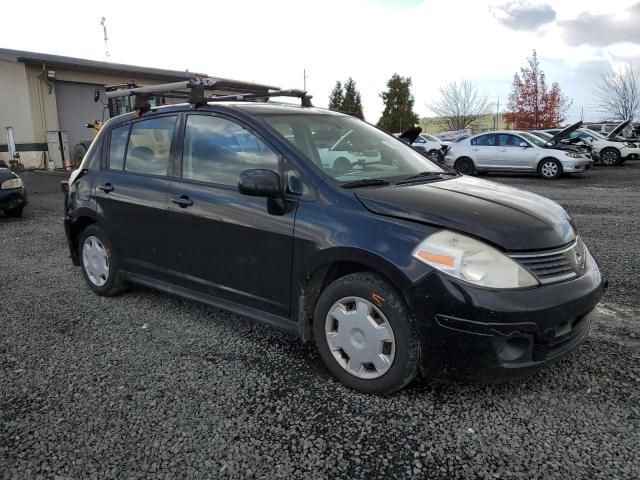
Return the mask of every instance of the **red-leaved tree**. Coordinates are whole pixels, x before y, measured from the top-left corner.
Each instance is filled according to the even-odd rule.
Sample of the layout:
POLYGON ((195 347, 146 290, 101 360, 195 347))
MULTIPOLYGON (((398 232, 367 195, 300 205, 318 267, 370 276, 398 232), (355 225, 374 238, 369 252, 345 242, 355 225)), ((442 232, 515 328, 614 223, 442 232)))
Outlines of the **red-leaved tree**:
POLYGON ((559 126, 565 119, 565 114, 571 104, 570 100, 562 93, 558 83, 554 82, 549 89, 547 85, 544 72, 541 70, 535 49, 532 56, 527 59, 528 66, 520 69, 520 73, 515 74, 508 104, 508 112, 504 116, 506 121, 518 129, 541 128, 559 126))

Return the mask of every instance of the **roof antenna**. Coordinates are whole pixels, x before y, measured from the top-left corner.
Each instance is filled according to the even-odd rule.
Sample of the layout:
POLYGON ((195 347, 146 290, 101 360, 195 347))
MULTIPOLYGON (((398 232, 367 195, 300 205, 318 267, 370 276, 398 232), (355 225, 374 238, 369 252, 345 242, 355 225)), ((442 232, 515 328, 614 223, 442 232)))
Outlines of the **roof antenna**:
POLYGON ((108 39, 106 23, 106 17, 102 16, 104 17, 101 17, 101 23, 100 23, 103 28, 104 38, 105 49, 105 53, 106 57, 110 57, 110 53, 108 43, 108 39))

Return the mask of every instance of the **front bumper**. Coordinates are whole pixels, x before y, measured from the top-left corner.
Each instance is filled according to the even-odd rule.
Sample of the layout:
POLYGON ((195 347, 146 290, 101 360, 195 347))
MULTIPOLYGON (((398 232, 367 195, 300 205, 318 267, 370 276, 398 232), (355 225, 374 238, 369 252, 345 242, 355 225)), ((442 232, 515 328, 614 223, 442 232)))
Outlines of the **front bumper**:
POLYGON ((421 342, 421 365, 424 374, 431 377, 477 382, 495 382, 517 377, 536 371, 559 360, 573 351, 587 335, 591 321, 590 314, 603 294, 603 281, 595 261, 589 254, 585 274, 573 280, 522 290, 493 290, 472 286, 436 272, 430 274, 412 288, 409 296, 421 342))
POLYGON ((23 187, 12 189, 0 189, 0 210, 14 210, 22 208, 26 206, 28 202, 28 198, 26 189, 23 185, 23 187))
POLYGON ((564 173, 581 173, 590 170, 594 162, 590 159, 583 160, 579 159, 572 159, 570 160, 563 160, 561 161, 564 173))
POLYGON ((633 148, 627 147, 621 149, 621 157, 626 160, 635 160, 640 159, 640 148, 633 148))

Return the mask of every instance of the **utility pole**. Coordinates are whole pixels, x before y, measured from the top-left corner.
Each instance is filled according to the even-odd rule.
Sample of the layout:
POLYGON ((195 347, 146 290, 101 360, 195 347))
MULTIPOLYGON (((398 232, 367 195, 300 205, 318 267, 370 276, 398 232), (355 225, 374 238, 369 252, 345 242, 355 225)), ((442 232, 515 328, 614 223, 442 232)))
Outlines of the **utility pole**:
POLYGON ((581 121, 584 121, 584 107, 581 107, 581 121))
POLYGON ((496 117, 495 126, 495 130, 498 130, 499 128, 499 112, 500 104, 500 100, 499 96, 497 100, 496 117))
POLYGON ((307 68, 303 69, 303 90, 306 91, 307 91, 306 85, 306 81, 309 77, 306 73, 306 69, 307 68))

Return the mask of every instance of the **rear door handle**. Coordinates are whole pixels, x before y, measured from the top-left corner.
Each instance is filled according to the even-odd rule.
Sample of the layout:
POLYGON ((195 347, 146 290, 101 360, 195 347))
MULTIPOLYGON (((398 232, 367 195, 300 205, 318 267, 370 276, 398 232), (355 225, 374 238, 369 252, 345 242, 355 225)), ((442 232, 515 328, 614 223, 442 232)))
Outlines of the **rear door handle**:
POLYGON ((174 203, 178 205, 182 208, 185 208, 189 206, 193 205, 194 202, 186 195, 182 195, 178 197, 174 197, 170 200, 174 203))
POLYGON ((104 193, 108 193, 114 190, 113 184, 107 183, 103 185, 100 185, 98 188, 104 192, 104 193))

